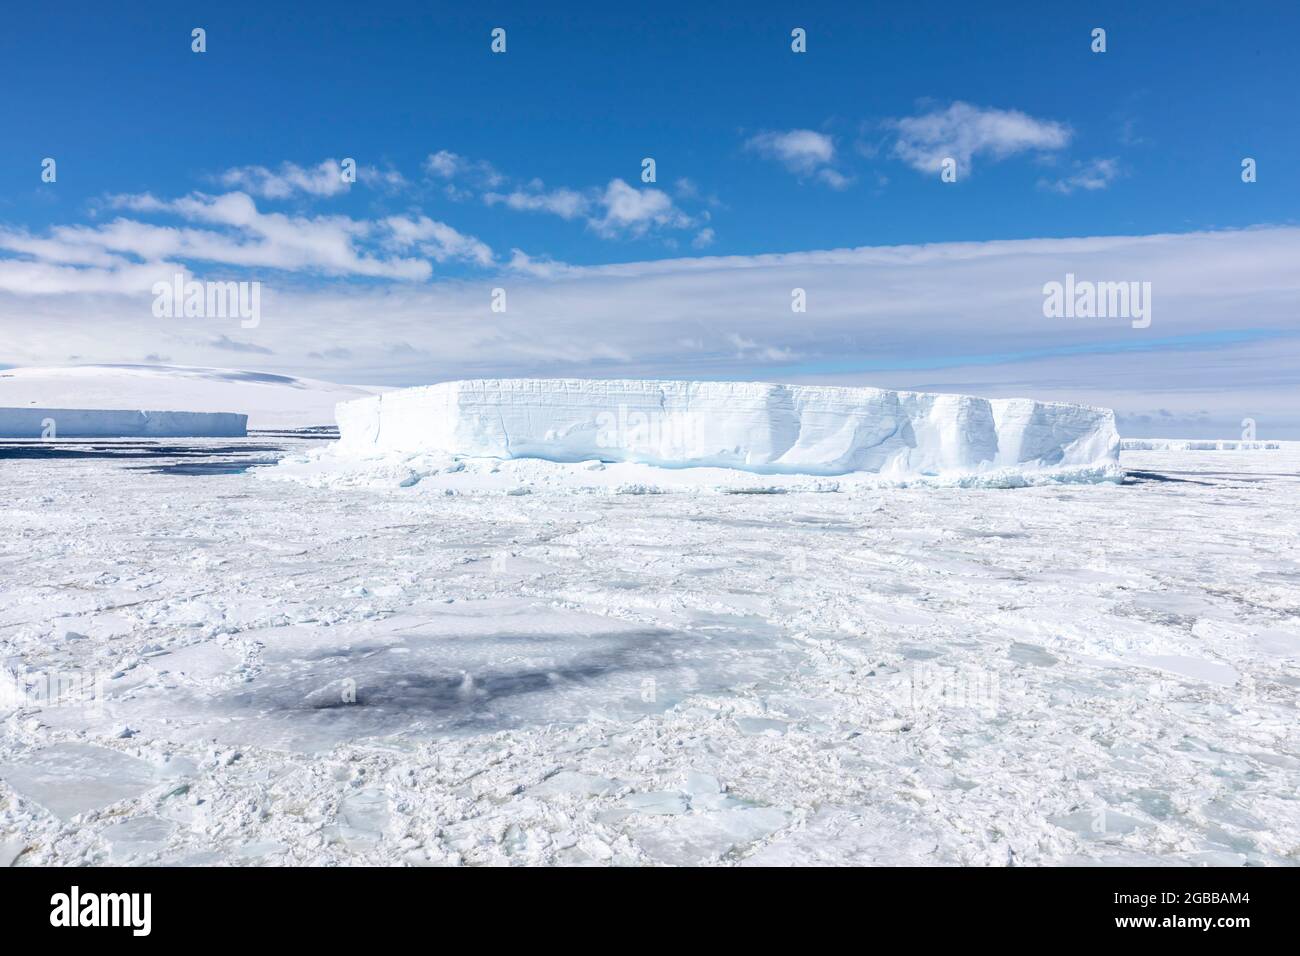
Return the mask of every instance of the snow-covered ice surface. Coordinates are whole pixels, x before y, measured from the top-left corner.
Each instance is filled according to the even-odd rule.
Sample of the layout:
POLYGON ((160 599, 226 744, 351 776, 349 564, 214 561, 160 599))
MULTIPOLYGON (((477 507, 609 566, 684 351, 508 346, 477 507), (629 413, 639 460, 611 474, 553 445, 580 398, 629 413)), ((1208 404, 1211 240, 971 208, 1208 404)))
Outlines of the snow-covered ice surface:
POLYGON ((0 864, 149 863, 1295 864, 1300 861, 1300 512, 1300 449, 1124 452, 1127 482, 1010 488, 826 486, 766 495, 572 493, 569 465, 554 485, 507 477, 462 495, 437 473, 404 487, 399 472, 348 485, 301 441, 246 441, 0 448, 0 864), (298 481, 261 480, 283 469, 245 467, 289 452, 298 481))
MULTIPOLYGON (((196 412, 245 413, 250 429, 293 429, 334 424, 335 404, 380 392, 379 388, 343 385, 322 381, 245 370, 161 365, 86 365, 65 367, 0 368, 0 407, 31 407, 90 410, 149 409, 196 412)), ((73 434, 60 428, 61 435, 73 434)))
POLYGON ((1120 446, 1112 411, 1083 405, 862 388, 741 382, 551 379, 483 379, 401 389, 340 404, 336 414, 341 436, 337 452, 363 457, 426 454, 482 459, 539 459, 567 464, 593 460, 673 468, 702 467, 781 475, 879 474, 892 480, 922 475, 949 478, 992 473, 1051 473, 1090 476, 1115 466, 1120 446))

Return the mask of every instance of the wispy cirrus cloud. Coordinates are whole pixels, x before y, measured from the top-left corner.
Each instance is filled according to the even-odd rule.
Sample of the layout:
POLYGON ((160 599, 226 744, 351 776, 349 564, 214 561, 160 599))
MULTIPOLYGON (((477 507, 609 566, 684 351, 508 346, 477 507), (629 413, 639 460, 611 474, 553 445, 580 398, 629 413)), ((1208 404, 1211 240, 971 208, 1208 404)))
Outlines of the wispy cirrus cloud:
POLYGON ((981 107, 958 101, 946 108, 911 117, 889 120, 885 125, 896 133, 892 154, 921 172, 937 172, 945 158, 955 159, 962 170, 969 172, 975 157, 1001 160, 1021 152, 1051 152, 1066 148, 1073 134, 1067 125, 1051 120, 1035 118, 1021 111, 981 107))
POLYGON ((539 181, 534 188, 528 189, 515 189, 507 193, 488 192, 483 195, 483 201, 490 206, 501 205, 516 211, 544 212, 569 220, 584 218, 593 204, 590 196, 576 190, 565 188, 548 190, 539 181))
POLYGON ((446 180, 451 198, 465 198, 454 192, 459 188, 454 181, 459 180, 468 181, 475 186, 481 188, 495 189, 505 184, 508 178, 501 173, 488 161, 468 158, 455 152, 443 149, 428 155, 423 165, 425 172, 435 179, 446 180))
POLYGON ((1121 175, 1121 168, 1118 160, 1114 158, 1101 158, 1083 162, 1075 161, 1070 173, 1054 180, 1044 178, 1039 180, 1038 187, 1066 195, 1079 190, 1094 191, 1105 189, 1121 175))

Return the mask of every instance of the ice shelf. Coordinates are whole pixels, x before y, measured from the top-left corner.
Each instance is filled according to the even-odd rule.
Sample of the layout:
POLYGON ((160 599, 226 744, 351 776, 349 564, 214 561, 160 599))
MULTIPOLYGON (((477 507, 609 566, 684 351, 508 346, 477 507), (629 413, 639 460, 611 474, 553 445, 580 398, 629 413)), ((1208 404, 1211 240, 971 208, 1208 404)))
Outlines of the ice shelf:
POLYGON ((42 438, 55 439, 91 437, 98 438, 124 437, 246 437, 247 416, 243 414, 169 411, 75 409, 25 407, 17 408, 0 408, 0 438, 42 438))
POLYGON ((1026 471, 1116 466, 1120 444, 1112 411, 1083 405, 848 387, 732 382, 546 379, 491 379, 450 382, 389 392, 337 405, 341 450, 362 454, 435 452, 471 458, 537 458, 561 462, 634 462, 672 468, 712 466, 772 474, 838 475, 865 471, 889 476, 966 474, 1005 469, 1026 471))

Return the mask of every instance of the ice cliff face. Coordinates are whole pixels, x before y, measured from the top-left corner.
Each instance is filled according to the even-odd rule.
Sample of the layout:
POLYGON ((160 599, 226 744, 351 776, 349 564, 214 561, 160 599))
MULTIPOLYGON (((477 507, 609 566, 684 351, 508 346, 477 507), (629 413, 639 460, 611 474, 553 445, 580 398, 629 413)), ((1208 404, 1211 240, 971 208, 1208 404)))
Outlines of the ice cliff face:
POLYGON ((735 382, 501 379, 461 381, 394 391, 336 406, 343 451, 439 452, 466 457, 537 458, 566 462, 592 460, 636 462, 667 467, 716 466, 766 473, 834 475, 867 471, 889 476, 959 474, 1006 468, 1029 470, 1112 465, 1118 461, 1119 440, 1111 410, 1068 404, 855 388, 735 382))
POLYGON ((22 407, 18 408, 0 408, 0 437, 11 438, 142 437, 242 437, 246 435, 247 415, 226 413, 50 408, 22 407))

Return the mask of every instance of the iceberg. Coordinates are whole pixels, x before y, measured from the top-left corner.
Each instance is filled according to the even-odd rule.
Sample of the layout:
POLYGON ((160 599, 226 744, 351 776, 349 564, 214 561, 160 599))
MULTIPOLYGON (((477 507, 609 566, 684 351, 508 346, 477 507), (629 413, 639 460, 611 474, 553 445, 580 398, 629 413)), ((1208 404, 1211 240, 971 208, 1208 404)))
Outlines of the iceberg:
POLYGON ((340 402, 388 390, 381 387, 354 386, 243 369, 164 365, 82 365, 78 366, 9 368, 0 369, 0 407, 91 410, 162 409, 174 412, 247 412, 247 427, 256 430, 300 429, 332 425, 335 406, 340 402))
POLYGON ((432 453, 468 458, 514 459, 533 458, 556 462, 630 462, 667 468, 718 467, 764 474, 838 475, 872 473, 887 477, 955 476, 1001 472, 1073 470, 1112 474, 1117 469, 1120 443, 1112 410, 1082 405, 850 387, 733 382, 549 379, 480 379, 401 389, 337 405, 340 452, 361 456, 432 453))
POLYGON ((1169 439, 1121 439, 1121 451, 1237 451, 1280 450, 1282 446, 1278 441, 1241 440, 1191 440, 1169 439))
POLYGON ((50 438, 195 437, 246 437, 247 415, 234 413, 21 407, 17 408, 0 408, 0 438, 50 438))

